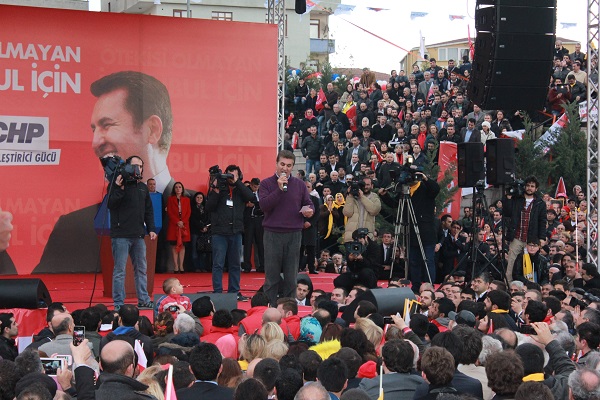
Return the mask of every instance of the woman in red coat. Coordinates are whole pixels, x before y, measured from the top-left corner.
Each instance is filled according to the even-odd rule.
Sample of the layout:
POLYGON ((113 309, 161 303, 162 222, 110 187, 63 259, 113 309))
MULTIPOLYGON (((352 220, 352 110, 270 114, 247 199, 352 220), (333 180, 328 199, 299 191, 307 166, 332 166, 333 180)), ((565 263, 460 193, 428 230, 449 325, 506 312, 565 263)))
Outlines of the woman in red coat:
POLYGON ((183 184, 180 182, 176 182, 173 187, 171 195, 168 200, 167 205, 167 212, 169 222, 167 232, 167 239, 171 247, 174 264, 174 273, 184 273, 184 268, 183 266, 185 254, 185 248, 183 243, 190 241, 190 228, 189 221, 191 214, 190 198, 185 197, 183 184))

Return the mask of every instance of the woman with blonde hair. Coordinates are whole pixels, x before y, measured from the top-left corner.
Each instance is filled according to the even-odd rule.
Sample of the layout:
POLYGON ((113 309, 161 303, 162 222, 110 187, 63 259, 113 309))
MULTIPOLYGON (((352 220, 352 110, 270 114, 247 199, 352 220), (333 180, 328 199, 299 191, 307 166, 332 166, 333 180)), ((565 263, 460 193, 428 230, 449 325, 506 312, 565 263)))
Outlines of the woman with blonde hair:
POLYGON ((288 353, 289 347, 285 342, 278 340, 274 340, 267 343, 265 351, 265 358, 272 358, 278 361, 280 361, 282 357, 288 353))
POLYGON ((260 334, 265 340, 267 344, 273 341, 279 341, 283 342, 285 340, 285 336, 283 331, 279 325, 275 322, 268 322, 263 325, 261 329, 260 334))
POLYGON ((258 334, 245 334, 240 338, 238 346, 239 352, 241 359, 239 363, 243 371, 247 370, 248 363, 257 358, 265 358, 266 341, 262 335, 258 334))
POLYGON ((367 338, 374 346, 376 350, 377 354, 380 354, 380 349, 382 345, 383 330, 379 327, 371 320, 367 318, 358 318, 355 323, 354 328, 361 331, 365 334, 367 338))
POLYGON ((144 369, 138 376, 136 380, 148 386, 148 390, 147 388, 143 393, 153 396, 158 400, 164 400, 164 393, 158 381, 155 376, 158 372, 162 371, 162 367, 159 365, 154 365, 144 369))

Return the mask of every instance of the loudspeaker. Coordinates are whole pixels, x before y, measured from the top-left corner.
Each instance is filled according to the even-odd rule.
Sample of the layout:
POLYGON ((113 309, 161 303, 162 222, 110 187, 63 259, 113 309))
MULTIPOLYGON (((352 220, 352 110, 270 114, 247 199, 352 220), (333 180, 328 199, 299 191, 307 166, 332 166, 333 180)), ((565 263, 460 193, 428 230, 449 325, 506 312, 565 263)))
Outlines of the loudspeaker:
POLYGON ((306 7, 306 0, 296 0, 295 3, 295 12, 298 14, 302 14, 306 13, 307 8, 306 7))
POLYGON ((465 143, 459 143, 457 147, 458 165, 458 184, 460 188, 472 187, 476 186, 477 181, 485 179, 484 162, 484 145, 480 142, 467 142, 465 143))
POLYGON ((488 184, 496 186, 512 182, 515 169, 515 151, 513 139, 492 139, 487 141, 486 142, 486 154, 487 180, 488 184))
POLYGON ((497 1, 495 6, 483 8, 476 8, 475 19, 475 27, 477 31, 501 32, 510 33, 554 34, 556 22, 556 1, 554 1, 554 5, 549 7, 544 6, 540 7, 531 6, 528 2, 523 6, 512 6, 504 5, 502 1, 497 1))
POLYGON ((548 83, 552 69, 553 48, 555 41, 556 9, 557 0, 535 0, 524 2, 517 0, 477 0, 475 15, 477 33, 475 43, 475 58, 473 62, 471 78, 467 90, 470 99, 484 109, 541 109, 544 105, 548 90, 548 83))
POLYGON ((543 87, 520 86, 493 86, 481 80, 473 80, 469 82, 468 90, 469 96, 473 103, 490 110, 505 109, 516 109, 521 110, 542 109, 548 92, 547 86, 543 87))
POLYGON ((29 309, 46 308, 53 302, 47 288, 41 279, 7 279, 5 280, 0 280, 0 309, 19 308, 29 309))
MULTIPOLYGON (((215 310, 224 309, 231 311, 234 309, 238 308, 237 295, 236 293, 225 293, 199 292, 201 293, 189 294, 184 294, 189 298, 192 303, 197 299, 204 296, 209 296, 215 307, 215 310)), ((156 294, 154 297, 154 303, 157 304, 166 295, 162 294, 163 295, 156 294)))
POLYGON ((384 316, 394 315, 398 312, 403 313, 405 299, 414 300, 416 299, 415 295, 411 289, 403 287, 401 288, 371 289, 357 296, 350 304, 345 307, 341 317, 348 325, 355 322, 354 315, 360 301, 365 300, 370 302, 377 306, 378 313, 384 316))

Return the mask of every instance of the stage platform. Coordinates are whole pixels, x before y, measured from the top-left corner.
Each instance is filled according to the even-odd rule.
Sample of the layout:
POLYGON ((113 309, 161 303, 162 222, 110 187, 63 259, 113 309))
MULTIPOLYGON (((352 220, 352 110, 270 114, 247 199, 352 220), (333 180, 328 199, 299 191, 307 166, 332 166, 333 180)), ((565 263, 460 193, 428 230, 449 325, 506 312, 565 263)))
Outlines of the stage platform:
MULTIPOLYGON (((112 298, 103 296, 104 289, 101 274, 41 274, 37 275, 1 275, 0 280, 9 279, 18 279, 37 278, 42 280, 48 289, 53 301, 63 302, 71 311, 100 303, 112 308, 112 298)), ((212 275, 208 273, 188 273, 180 274, 167 273, 155 275, 153 294, 162 294, 162 282, 169 277, 177 277, 185 287, 185 293, 192 294, 203 292, 212 292, 212 275)), ((250 298, 264 283, 264 273, 249 272, 251 273, 242 273, 241 280, 241 293, 250 298)), ((319 288, 331 293, 333 287, 333 279, 338 275, 321 273, 319 274, 309 275, 313 283, 314 288, 319 288)), ((250 309, 250 302, 239 302, 238 306, 242 309, 250 309)), ((137 298, 127 298, 126 304, 137 304, 137 298)), ((227 273, 223 277, 224 286, 227 287, 227 273)))

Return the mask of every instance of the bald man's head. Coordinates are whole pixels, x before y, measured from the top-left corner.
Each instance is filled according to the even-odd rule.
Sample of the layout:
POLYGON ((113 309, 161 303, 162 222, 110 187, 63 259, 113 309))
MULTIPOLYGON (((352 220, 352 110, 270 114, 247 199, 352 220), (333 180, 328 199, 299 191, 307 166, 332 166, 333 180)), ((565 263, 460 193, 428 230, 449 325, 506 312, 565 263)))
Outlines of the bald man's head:
POLYGON ((264 312, 263 316, 262 321, 263 324, 267 322, 275 322, 278 324, 282 323, 281 322, 281 313, 275 308, 269 308, 264 312))
POLYGON ((56 313, 52 318, 51 323, 52 331, 54 332, 55 336, 61 334, 71 334, 73 331, 74 323, 72 318, 70 314, 66 313, 56 313))
POLYGON ((109 342, 102 348, 100 356, 100 364, 103 372, 129 376, 133 376, 135 368, 135 362, 134 349, 128 342, 121 340, 114 340, 109 342))

